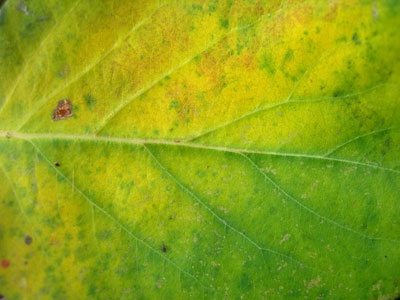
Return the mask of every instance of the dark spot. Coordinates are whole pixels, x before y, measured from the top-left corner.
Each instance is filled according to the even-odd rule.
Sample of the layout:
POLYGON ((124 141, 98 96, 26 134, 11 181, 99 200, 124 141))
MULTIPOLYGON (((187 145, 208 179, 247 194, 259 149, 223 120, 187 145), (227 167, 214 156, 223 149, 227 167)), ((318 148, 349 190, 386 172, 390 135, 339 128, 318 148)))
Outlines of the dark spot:
POLYGON ((387 255, 383 256, 386 258, 387 258, 387 255))
POLYGON ((166 253, 168 250, 168 248, 164 243, 163 241, 162 246, 161 248, 162 252, 166 253))
POLYGON ((72 116, 73 115, 72 110, 72 105, 69 99, 63 99, 58 102, 57 108, 53 111, 53 115, 52 119, 55 121, 66 119, 72 116))
POLYGON ((59 162, 55 162, 54 165, 54 166, 59 167, 60 165, 60 163, 59 162))
POLYGON ((25 244, 28 245, 32 244, 33 240, 31 236, 27 235, 25 238, 25 244))
POLYGON ((335 90, 332 95, 334 98, 344 96, 345 94, 345 92, 341 90, 335 90))
POLYGON ((97 99, 91 94, 87 94, 85 95, 84 96, 84 100, 86 104, 89 109, 89 110, 93 110, 95 107, 97 103, 97 99))

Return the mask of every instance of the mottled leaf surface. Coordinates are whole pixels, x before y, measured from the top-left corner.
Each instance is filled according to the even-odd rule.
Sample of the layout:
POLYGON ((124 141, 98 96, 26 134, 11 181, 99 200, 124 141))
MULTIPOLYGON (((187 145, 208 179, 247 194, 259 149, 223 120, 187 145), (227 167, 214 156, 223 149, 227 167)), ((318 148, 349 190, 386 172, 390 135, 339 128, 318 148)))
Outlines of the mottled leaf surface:
POLYGON ((392 299, 400 296, 400 2, 395 0, 269 1, 104 1, 7 0, 0 11, 0 293, 8 299, 392 299))

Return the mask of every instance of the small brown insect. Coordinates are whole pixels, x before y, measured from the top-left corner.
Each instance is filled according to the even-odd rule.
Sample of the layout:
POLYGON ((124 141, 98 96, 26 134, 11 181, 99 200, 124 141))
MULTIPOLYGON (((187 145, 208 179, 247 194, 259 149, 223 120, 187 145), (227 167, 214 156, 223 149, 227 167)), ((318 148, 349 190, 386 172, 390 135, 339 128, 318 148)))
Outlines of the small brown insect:
POLYGON ((56 109, 54 110, 52 119, 55 121, 66 119, 72 116, 72 106, 71 102, 67 99, 63 99, 59 101, 56 109))
POLYGON ((60 163, 59 162, 55 162, 54 165, 54 166, 59 167, 60 165, 60 163))

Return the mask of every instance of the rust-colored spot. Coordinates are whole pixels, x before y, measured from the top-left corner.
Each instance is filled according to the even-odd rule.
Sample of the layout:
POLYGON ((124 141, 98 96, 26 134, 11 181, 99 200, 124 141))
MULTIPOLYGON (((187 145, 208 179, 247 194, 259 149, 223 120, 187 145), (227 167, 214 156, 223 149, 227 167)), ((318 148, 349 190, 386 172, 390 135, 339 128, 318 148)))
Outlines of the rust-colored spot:
POLYGON ((8 268, 10 264, 9 260, 5 259, 4 258, 1 262, 1 266, 4 268, 8 268))
POLYGON ((33 239, 32 238, 31 236, 27 235, 25 238, 25 244, 28 245, 32 244, 33 239))
POLYGON ((71 102, 67 99, 63 99, 59 101, 56 109, 54 110, 52 119, 55 121, 66 119, 72 116, 73 115, 72 110, 72 106, 71 102))

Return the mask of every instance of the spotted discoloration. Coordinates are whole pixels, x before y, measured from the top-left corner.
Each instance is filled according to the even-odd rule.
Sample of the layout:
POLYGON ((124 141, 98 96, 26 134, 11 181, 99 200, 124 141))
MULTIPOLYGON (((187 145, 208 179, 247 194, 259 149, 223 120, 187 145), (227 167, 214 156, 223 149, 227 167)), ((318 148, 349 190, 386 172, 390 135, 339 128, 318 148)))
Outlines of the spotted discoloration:
POLYGON ((54 110, 52 119, 55 121, 66 119, 72 116, 73 114, 72 109, 72 105, 69 99, 63 99, 59 101, 56 109, 54 110))

